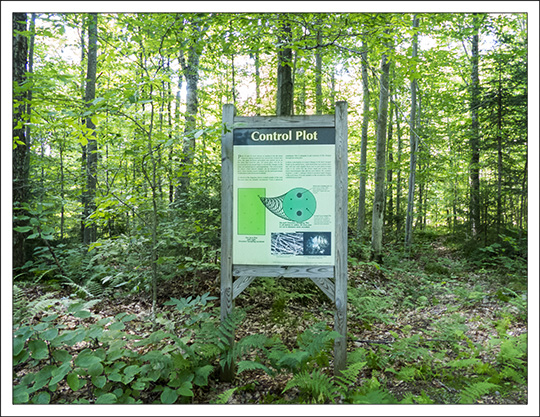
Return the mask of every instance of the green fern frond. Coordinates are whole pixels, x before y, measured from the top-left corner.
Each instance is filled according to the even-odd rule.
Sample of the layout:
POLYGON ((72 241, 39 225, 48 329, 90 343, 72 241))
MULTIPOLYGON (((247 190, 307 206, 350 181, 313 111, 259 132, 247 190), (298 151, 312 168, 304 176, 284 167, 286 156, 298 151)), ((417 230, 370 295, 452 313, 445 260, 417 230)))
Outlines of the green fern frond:
POLYGON ((62 274, 62 278, 64 278, 64 284, 69 286, 75 288, 76 291, 80 291, 86 295, 87 296, 91 298, 93 297, 93 294, 83 285, 81 285, 77 283, 70 278, 62 274))
POLYGON ((480 360, 477 358, 469 358, 465 359, 459 359, 451 361, 448 362, 448 366, 449 366, 453 369, 468 368, 472 367, 480 363, 480 360))
POLYGON ((13 312, 14 322, 18 322, 24 315, 26 310, 27 302, 24 291, 19 287, 17 285, 13 285, 13 312))
POLYGON ((503 378, 508 379, 515 382, 519 384, 525 384, 526 382, 523 375, 515 369, 511 367, 507 366, 500 373, 503 378))
POLYGON ((57 298, 45 295, 31 302, 27 306, 27 311, 24 318, 31 321, 34 317, 40 313, 45 312, 55 305, 61 303, 61 300, 57 298))
POLYGON ((354 385, 359 374, 362 369, 368 362, 358 362, 351 364, 341 371, 339 375, 335 377, 335 382, 340 388, 344 394, 347 392, 349 386, 354 385))
POLYGON ((484 395, 497 388, 499 388, 499 385, 484 381, 480 381, 473 384, 468 387, 461 392, 460 404, 469 404, 474 403, 480 398, 484 395))
POLYGON ((331 378, 317 369, 309 373, 305 371, 295 374, 291 380, 286 385, 283 391, 283 393, 294 387, 298 387, 301 393, 306 395, 315 403, 323 403, 329 401, 334 402, 334 398, 337 390, 331 378))
POLYGON ((292 371, 300 369, 306 364, 310 357, 310 355, 308 352, 301 350, 295 350, 292 352, 287 353, 281 357, 277 363, 278 368, 282 368, 283 367, 292 371))
POLYGON ((216 400, 212 402, 215 404, 227 404, 229 400, 235 392, 236 391, 238 387, 234 387, 218 395, 216 400))
POLYGON ((261 363, 253 361, 239 361, 238 366, 237 373, 239 374, 245 371, 256 370, 262 370, 267 374, 271 376, 275 376, 275 372, 271 369, 261 363))
POLYGON ((380 388, 372 388, 367 391, 355 393, 351 397, 352 403, 357 404, 393 404, 397 403, 396 399, 392 395, 386 391, 380 388))

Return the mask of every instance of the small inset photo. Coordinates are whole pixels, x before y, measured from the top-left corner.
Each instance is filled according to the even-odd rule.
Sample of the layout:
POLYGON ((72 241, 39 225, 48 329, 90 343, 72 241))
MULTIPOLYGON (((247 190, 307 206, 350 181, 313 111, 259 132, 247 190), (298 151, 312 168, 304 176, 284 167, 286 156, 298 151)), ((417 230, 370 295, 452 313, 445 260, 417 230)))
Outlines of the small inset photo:
POLYGON ((304 249, 303 248, 304 255, 318 255, 331 256, 331 232, 304 232, 303 235, 304 235, 303 239, 304 249))
POLYGON ((271 255, 303 255, 304 247, 304 233, 298 232, 292 233, 271 233, 271 255))

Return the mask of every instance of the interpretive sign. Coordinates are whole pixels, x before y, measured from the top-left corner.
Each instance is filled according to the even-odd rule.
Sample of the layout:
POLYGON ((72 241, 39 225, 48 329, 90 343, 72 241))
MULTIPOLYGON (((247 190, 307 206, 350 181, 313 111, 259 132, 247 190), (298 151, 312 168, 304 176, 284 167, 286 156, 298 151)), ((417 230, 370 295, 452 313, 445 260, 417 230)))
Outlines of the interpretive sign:
POLYGON ((335 232, 335 129, 326 127, 305 129, 233 129, 234 172, 233 211, 233 263, 259 265, 334 265, 335 250, 332 250, 332 237, 335 232))
MULTIPOLYGON (((334 115, 290 116, 262 116, 248 117, 236 116, 234 105, 225 105, 223 109, 222 162, 221 297, 221 317, 223 321, 233 309, 233 300, 257 277, 309 278, 328 296, 335 306, 335 330, 342 335, 335 340, 334 357, 335 372, 345 369, 346 362, 347 247, 347 102, 337 102, 334 115)), ((228 381, 233 377, 232 367, 225 367, 221 376, 228 381)))

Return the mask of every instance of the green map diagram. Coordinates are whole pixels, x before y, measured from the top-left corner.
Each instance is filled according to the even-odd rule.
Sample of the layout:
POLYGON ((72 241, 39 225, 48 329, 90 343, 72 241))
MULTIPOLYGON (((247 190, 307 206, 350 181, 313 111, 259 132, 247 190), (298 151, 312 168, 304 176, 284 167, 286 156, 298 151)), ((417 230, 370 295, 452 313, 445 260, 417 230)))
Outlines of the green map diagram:
POLYGON ((301 222, 309 220, 314 214, 316 210, 317 202, 312 192, 304 188, 297 187, 280 196, 274 197, 259 197, 261 201, 268 210, 277 216, 286 220, 301 222))

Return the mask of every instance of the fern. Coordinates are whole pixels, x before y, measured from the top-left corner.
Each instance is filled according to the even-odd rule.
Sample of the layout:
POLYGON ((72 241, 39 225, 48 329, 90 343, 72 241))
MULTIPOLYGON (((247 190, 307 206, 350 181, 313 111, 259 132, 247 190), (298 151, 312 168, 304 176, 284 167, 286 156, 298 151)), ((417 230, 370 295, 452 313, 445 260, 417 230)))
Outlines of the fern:
POLYGON ((508 379, 515 382, 519 384, 525 384, 526 382, 523 375, 515 369, 511 367, 507 366, 505 367, 504 367, 500 374, 503 378, 508 379))
POLYGON ((13 303, 13 319, 14 323, 22 321, 22 320, 25 315, 26 309, 28 302, 22 289, 16 285, 13 285, 13 297, 12 295, 13 303))
POLYGON ((323 403, 329 401, 329 400, 333 402, 336 390, 336 386, 330 377, 319 370, 316 369, 310 373, 306 371, 303 371, 294 375, 292 379, 287 383, 283 391, 283 393, 294 387, 298 387, 301 392, 311 398, 314 403, 323 403))
POLYGON ((80 292, 91 298, 95 297, 94 296, 85 285, 81 285, 77 283, 72 279, 68 276, 62 275, 62 277, 64 280, 64 284, 74 288, 75 290, 80 292))
POLYGON ((48 312, 46 311, 57 304, 61 303, 60 299, 53 297, 49 295, 44 295, 33 301, 29 303, 26 307, 26 311, 23 317, 23 321, 25 320, 30 321, 37 315, 41 313, 48 312))
POLYGON ((351 364, 345 369, 340 372, 340 374, 335 377, 335 383, 339 388, 343 392, 347 392, 349 386, 354 385, 359 374, 362 369, 368 362, 357 362, 351 364))
POLYGON ((448 367, 449 365, 452 369, 469 368, 470 368, 480 363, 480 360, 477 358, 469 358, 465 359, 459 359, 451 361, 448 362, 448 367))
POLYGON ((237 389, 237 387, 234 387, 218 395, 216 400, 212 402, 215 404, 227 404, 229 400, 235 392, 237 389))
POLYGON ((499 385, 484 381, 480 381, 473 384, 468 387, 461 392, 460 404, 469 404, 474 403, 480 398, 484 395, 497 388, 499 388, 499 385))
POLYGON ((266 373, 271 376, 275 376, 275 372, 270 368, 261 363, 253 361, 239 361, 238 366, 237 373, 239 374, 245 371, 256 370, 262 370, 266 373))
POLYGON ((351 402, 355 404, 393 404, 397 403, 396 399, 389 393, 383 389, 373 387, 363 392, 354 393, 351 397, 351 402))

